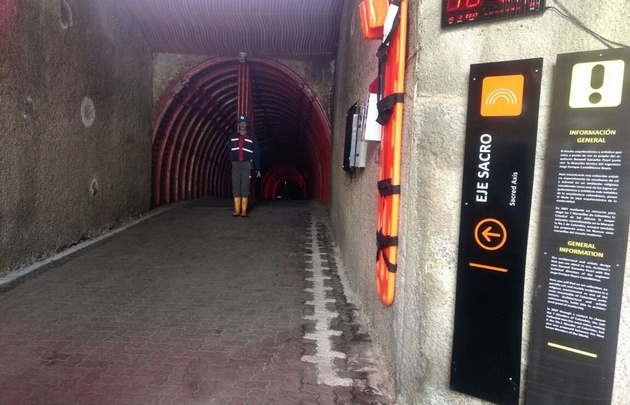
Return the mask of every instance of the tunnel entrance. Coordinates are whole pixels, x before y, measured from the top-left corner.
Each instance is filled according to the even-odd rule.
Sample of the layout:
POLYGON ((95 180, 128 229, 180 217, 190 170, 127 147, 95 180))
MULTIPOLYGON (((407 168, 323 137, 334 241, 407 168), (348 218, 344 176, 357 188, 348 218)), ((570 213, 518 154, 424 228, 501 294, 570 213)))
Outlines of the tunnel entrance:
POLYGON ((152 189, 154 206, 206 196, 231 197, 231 174, 227 151, 227 137, 236 130, 236 121, 239 111, 247 111, 250 116, 250 130, 257 138, 260 147, 262 179, 253 183, 253 191, 258 198, 276 199, 277 193, 285 191, 285 182, 288 195, 294 199, 317 199, 327 205, 328 200, 331 130, 329 121, 323 107, 310 87, 302 78, 280 63, 262 59, 215 58, 202 63, 185 73, 168 88, 161 100, 154 118, 152 136, 153 170, 152 189), (247 91, 248 97, 242 97, 244 87, 247 91))
POLYGON ((275 166, 266 175, 262 184, 262 195, 264 199, 285 200, 303 200, 308 199, 307 185, 306 181, 300 172, 294 166, 275 166))
POLYGON ((302 196, 302 189, 301 184, 290 181, 284 181, 279 183, 274 194, 274 199, 286 201, 303 199, 302 196))

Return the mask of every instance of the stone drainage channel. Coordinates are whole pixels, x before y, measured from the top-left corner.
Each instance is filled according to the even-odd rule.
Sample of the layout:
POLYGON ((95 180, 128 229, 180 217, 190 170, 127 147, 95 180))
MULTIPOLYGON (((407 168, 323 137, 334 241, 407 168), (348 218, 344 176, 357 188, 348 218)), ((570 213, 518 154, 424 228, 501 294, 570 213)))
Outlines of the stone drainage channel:
POLYGON ((338 271, 335 252, 331 248, 330 239, 326 225, 323 221, 311 219, 306 244, 307 258, 305 271, 312 274, 307 274, 305 291, 312 294, 312 299, 306 302, 307 308, 304 318, 307 322, 306 332, 303 338, 308 342, 313 342, 315 347, 302 357, 302 361, 316 365, 318 383, 330 386, 352 387, 353 404, 393 404, 391 384, 383 366, 379 362, 372 350, 370 337, 356 318, 357 307, 347 300, 341 276, 338 271))

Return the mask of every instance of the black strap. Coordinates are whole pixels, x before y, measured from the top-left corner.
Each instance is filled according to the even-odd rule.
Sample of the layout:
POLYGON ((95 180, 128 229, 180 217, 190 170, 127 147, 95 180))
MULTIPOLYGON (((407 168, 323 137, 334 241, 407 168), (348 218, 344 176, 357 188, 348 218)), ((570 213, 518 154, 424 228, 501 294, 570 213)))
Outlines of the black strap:
POLYGON ((404 93, 393 93, 383 98, 377 102, 377 106, 379 114, 376 120, 379 124, 384 125, 388 122, 393 112, 395 104, 404 102, 404 93))
POLYGON ((381 62, 386 59, 387 50, 389 49, 389 44, 387 43, 381 43, 378 48, 377 51, 376 55, 379 61, 380 62, 381 62))
POLYGON ((398 245, 398 238, 396 235, 395 237, 384 235, 382 231, 378 231, 376 235, 376 239, 377 251, 376 260, 378 261, 380 255, 382 255, 383 259, 388 270, 395 273, 397 269, 397 264, 391 263, 386 255, 384 250, 385 248, 398 245))
POLYGON ((395 0, 391 2, 390 7, 393 5, 398 7, 398 9, 389 32, 388 33, 387 37, 383 39, 378 49, 376 55, 380 62, 385 58, 387 50, 388 50, 391 39, 397 30, 400 24, 400 0, 395 0))
POLYGON ((388 33, 387 37, 383 39, 382 43, 387 45, 388 47, 391 40, 391 39, 398 28, 400 24, 400 6, 401 0, 394 0, 390 3, 389 7, 393 6, 397 6, 397 11, 393 21, 392 24, 390 31, 388 33))
POLYGON ((386 52, 388 47, 381 44, 379 47, 379 52, 376 53, 379 59, 378 65, 377 88, 377 100, 381 100, 383 96, 384 92, 385 75, 386 65, 386 52), (382 48, 383 50, 382 56, 379 54, 382 48))
POLYGON ((383 101, 392 95, 383 98, 384 92, 384 87, 387 56, 391 39, 397 30, 400 24, 400 6, 401 0, 394 0, 390 3, 390 7, 395 5, 398 9, 390 30, 386 38, 384 38, 377 51, 376 55, 378 59, 378 74, 377 97, 379 105, 379 115, 376 121, 381 125, 385 125, 388 121, 393 111, 393 105, 397 102, 402 102, 402 98, 398 101, 393 102, 391 105, 391 110, 383 111, 385 107, 381 107, 381 101, 388 105, 391 101, 383 101))
POLYGON ((387 52, 389 49, 389 44, 381 43, 376 54, 378 59, 377 94, 377 99, 380 100, 383 98, 384 91, 385 75, 387 59, 387 52))
POLYGON ((378 181, 377 185, 378 185, 379 194, 384 197, 395 194, 400 194, 400 185, 392 185, 391 177, 387 179, 385 179, 378 181))

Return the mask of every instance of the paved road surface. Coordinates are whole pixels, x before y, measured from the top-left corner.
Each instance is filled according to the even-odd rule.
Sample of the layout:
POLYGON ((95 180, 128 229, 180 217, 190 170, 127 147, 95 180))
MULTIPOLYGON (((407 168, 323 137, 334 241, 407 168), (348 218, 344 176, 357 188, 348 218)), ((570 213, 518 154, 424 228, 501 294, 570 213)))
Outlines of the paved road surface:
POLYGON ((357 309, 345 298, 324 208, 313 202, 259 203, 246 218, 232 218, 229 200, 201 199, 171 208, 11 283, 3 284, 0 291, 0 403, 13 405, 78 404, 82 405, 155 404, 288 404, 392 404, 390 388, 364 327, 357 323, 357 309))

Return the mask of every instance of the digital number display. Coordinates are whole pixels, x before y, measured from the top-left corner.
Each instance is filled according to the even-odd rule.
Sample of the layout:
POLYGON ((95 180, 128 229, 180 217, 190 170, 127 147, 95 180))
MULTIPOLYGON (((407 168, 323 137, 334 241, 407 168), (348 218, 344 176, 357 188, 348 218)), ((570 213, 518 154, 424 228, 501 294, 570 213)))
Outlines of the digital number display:
POLYGON ((442 22, 441 24, 442 28, 462 25, 462 24, 483 22, 509 18, 519 17, 541 12, 544 10, 544 4, 545 0, 442 0, 442 22))

